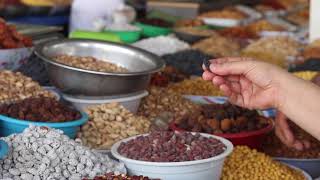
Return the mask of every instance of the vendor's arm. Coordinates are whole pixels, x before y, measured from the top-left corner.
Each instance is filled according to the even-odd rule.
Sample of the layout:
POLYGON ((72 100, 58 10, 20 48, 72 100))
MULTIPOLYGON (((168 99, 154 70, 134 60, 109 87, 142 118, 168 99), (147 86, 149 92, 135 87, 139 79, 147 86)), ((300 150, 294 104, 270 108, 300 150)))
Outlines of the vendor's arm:
POLYGON ((298 125, 318 139, 320 140, 320 128, 319 124, 320 110, 320 88, 311 83, 298 78, 283 70, 275 66, 262 62, 250 60, 243 58, 226 58, 222 59, 213 60, 210 68, 210 72, 206 70, 203 75, 203 79, 212 81, 217 86, 228 96, 230 101, 235 104, 244 107, 252 109, 261 109, 274 107, 275 108, 282 112, 298 125))

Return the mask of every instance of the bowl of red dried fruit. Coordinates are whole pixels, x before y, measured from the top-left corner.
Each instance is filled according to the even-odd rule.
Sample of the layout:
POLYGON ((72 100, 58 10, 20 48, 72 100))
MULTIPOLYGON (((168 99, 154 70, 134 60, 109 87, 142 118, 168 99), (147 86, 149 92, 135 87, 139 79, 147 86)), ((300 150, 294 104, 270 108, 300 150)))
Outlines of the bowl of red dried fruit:
POLYGON ((15 70, 19 68, 22 64, 26 62, 31 55, 32 53, 32 39, 17 32, 16 27, 13 25, 8 25, 4 20, 0 18, 0 40, 1 38, 0 45, 0 70, 6 69, 9 70, 15 70))
POLYGON ((259 114, 258 111, 245 109, 240 107, 235 106, 228 103, 223 104, 210 104, 202 105, 200 113, 194 114, 186 115, 178 119, 176 119, 170 123, 170 129, 176 131, 188 131, 206 133, 213 134, 225 138, 229 140, 235 145, 245 145, 257 149, 261 148, 262 142, 267 136, 274 128, 274 123, 271 118, 267 118, 259 114))
POLYGON ((124 163, 128 171, 129 175, 137 175, 142 174, 151 178, 156 178, 168 180, 177 180, 175 179, 192 180, 198 179, 205 180, 218 180, 221 178, 221 174, 224 162, 227 156, 231 154, 233 147, 231 142, 223 138, 209 134, 184 132, 160 131, 156 131, 149 134, 140 135, 122 140, 114 144, 111 149, 112 155, 120 161, 124 163))

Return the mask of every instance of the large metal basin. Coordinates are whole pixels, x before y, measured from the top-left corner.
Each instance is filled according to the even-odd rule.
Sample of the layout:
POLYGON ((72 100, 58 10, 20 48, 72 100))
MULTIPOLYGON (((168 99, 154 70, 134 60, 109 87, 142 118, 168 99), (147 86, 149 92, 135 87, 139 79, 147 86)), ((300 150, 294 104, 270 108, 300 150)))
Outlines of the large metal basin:
POLYGON ((71 95, 100 96, 105 96, 127 94, 145 90, 149 83, 151 74, 160 70, 165 66, 164 61, 157 56, 142 50, 132 47, 120 44, 100 41, 68 39, 64 40, 56 40, 37 46, 35 50, 36 55, 45 62, 49 77, 53 85, 60 89, 63 93, 71 95), (119 65, 128 69, 129 73, 109 73, 92 71, 73 67, 56 62, 52 58, 58 55, 90 56, 119 65))

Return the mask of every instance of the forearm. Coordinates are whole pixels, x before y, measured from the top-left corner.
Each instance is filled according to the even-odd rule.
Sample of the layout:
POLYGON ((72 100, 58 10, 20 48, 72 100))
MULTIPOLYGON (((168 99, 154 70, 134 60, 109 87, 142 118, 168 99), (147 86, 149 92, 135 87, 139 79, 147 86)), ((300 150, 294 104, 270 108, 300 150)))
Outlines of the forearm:
POLYGON ((279 77, 278 81, 280 89, 278 96, 279 101, 278 104, 278 109, 282 112, 298 125, 304 129, 319 140, 320 140, 320 127, 319 129, 320 121, 320 88, 317 86, 311 83, 295 77, 288 73, 284 73, 279 77))

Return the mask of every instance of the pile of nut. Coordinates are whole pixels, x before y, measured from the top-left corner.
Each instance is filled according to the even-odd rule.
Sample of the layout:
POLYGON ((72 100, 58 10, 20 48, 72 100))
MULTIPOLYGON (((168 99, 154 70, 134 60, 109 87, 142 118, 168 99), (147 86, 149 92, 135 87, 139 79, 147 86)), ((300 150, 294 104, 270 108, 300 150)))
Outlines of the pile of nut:
POLYGON ((56 179, 63 180, 80 180, 86 177, 93 178, 106 172, 125 173, 125 168, 123 164, 111 160, 107 155, 103 155, 92 151, 89 148, 82 145, 77 141, 72 140, 68 137, 60 130, 56 130, 43 127, 36 127, 32 126, 24 130, 24 132, 20 134, 16 134, 3 138, 8 144, 10 148, 10 152, 4 159, 0 161, 0 179, 11 179, 34 180, 56 179))
POLYGON ((81 131, 78 133, 78 137, 82 140, 84 144, 92 148, 99 149, 110 149, 113 144, 118 141, 132 136, 141 134, 149 132, 150 127, 151 123, 147 118, 135 115, 130 112, 122 106, 117 103, 112 103, 108 104, 105 104, 94 106, 89 107, 86 111, 89 116, 89 122, 81 127, 81 131))
POLYGON ((155 162, 179 162, 199 160, 203 159, 207 159, 221 154, 225 151, 226 147, 220 140, 210 137, 205 137, 199 134, 193 134, 188 132, 176 133, 178 132, 161 131, 157 131, 145 136, 140 136, 134 139, 127 142, 121 144, 118 149, 119 154, 128 158, 137 160, 155 162))
MULTIPOLYGON (((94 177, 93 179, 89 179, 85 178, 82 180, 151 180, 147 177, 141 176, 131 176, 120 174, 122 175, 116 175, 113 173, 107 173, 106 175, 94 177)), ((157 180, 158 179, 154 179, 152 180, 157 180)))
POLYGON ((301 44, 298 42, 288 37, 284 37, 278 36, 280 37, 271 37, 263 38, 251 44, 245 48, 242 52, 242 56, 254 58, 278 65, 284 67, 286 66, 286 61, 288 57, 294 57, 298 56, 300 52, 299 49, 301 48, 301 44))
POLYGON ((43 97, 39 98, 30 98, 11 104, 7 104, 0 106, 0 114, 3 115, 18 119, 23 120, 38 122, 65 122, 77 120, 81 118, 81 114, 76 110, 72 109, 53 98, 46 98, 43 97))
POLYGON ((33 45, 32 40, 32 39, 17 32, 16 27, 13 25, 7 25, 5 21, 5 20, 0 18, 0 49, 13 49, 17 48, 30 47, 33 45))
POLYGON ((217 87, 213 86, 211 82, 205 81, 201 78, 194 78, 192 79, 187 79, 181 82, 172 84, 169 85, 168 89, 174 92, 184 95, 191 95, 210 96, 222 96, 223 94, 217 87))
POLYGON ((165 88, 155 87, 151 87, 149 91, 149 96, 148 96, 142 100, 141 105, 140 105, 138 114, 147 117, 151 119, 157 117, 158 117, 165 113, 169 113, 174 118, 180 117, 185 115, 186 114, 198 112, 200 108, 201 107, 184 98, 179 94, 175 93, 172 91, 165 88))
POLYGON ((202 40, 194 44, 193 44, 192 48, 195 49, 200 50, 205 53, 212 56, 217 57, 230 57, 239 55, 240 51, 240 44, 236 41, 232 40, 231 38, 225 37, 218 35, 214 35, 209 38, 202 40))
POLYGON ((270 124, 271 120, 259 115, 257 111, 245 109, 227 103, 225 104, 210 104, 202 106, 202 111, 198 113, 188 115, 179 119, 175 119, 175 123, 177 127, 187 131, 219 134, 224 133, 237 133, 253 131, 261 129, 266 127, 270 124))
POLYGON ((86 57, 74 56, 64 55, 60 55, 54 58, 57 62, 70 66, 83 69, 94 71, 102 72, 117 73, 121 73, 128 72, 128 70, 122 67, 112 63, 104 61, 105 60, 99 60, 93 57, 86 57))
POLYGON ((309 149, 301 151, 296 150, 292 148, 290 148, 283 144, 277 136, 276 136, 274 132, 272 135, 268 136, 267 140, 264 143, 264 152, 269 155, 275 157, 297 158, 306 159, 320 158, 320 142, 309 134, 296 125, 292 122, 288 122, 291 129, 294 134, 296 139, 300 140, 304 140, 310 142, 311 147, 309 149))
POLYGON ((167 65, 163 70, 152 75, 152 77, 150 83, 151 86, 156 86, 165 87, 171 82, 179 82, 184 80, 185 79, 189 78, 189 76, 181 72, 175 68, 167 65))
POLYGON ((3 70, 5 71, 0 71, 0 104, 5 103, 10 103, 26 99, 26 98, 35 97, 53 97, 52 93, 43 89, 37 82, 35 82, 30 78, 25 76, 18 72, 13 72, 3 70))
POLYGON ((244 146, 237 146, 229 157, 224 164, 222 176, 221 180, 238 180, 242 179, 259 180, 282 179, 299 180, 306 180, 302 172, 298 171, 276 161, 264 154, 256 151, 244 146))

